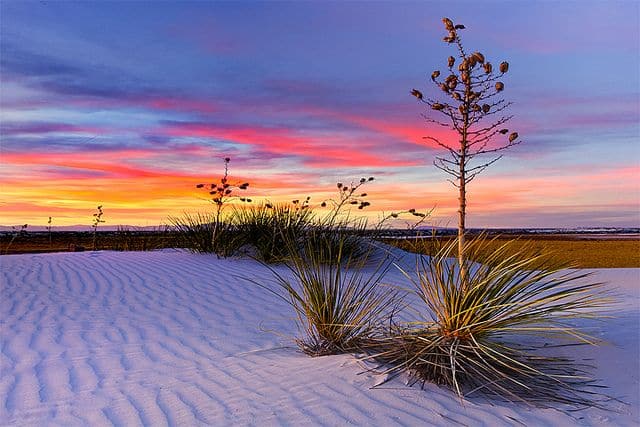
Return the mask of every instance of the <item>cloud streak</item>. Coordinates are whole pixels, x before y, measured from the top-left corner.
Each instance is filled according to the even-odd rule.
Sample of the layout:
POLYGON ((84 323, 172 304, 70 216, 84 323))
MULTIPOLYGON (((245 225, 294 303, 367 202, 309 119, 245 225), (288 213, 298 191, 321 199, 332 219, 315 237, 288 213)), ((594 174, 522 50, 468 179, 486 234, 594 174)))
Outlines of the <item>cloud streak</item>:
MULTIPOLYGON (((2 174, 0 184, 5 190, 1 223, 19 223, 39 209, 61 209, 69 219, 103 199, 126 221, 136 217, 160 222, 162 216, 188 208, 206 207, 194 192, 194 184, 216 174, 222 157, 231 155, 236 176, 254 183, 259 197, 298 198, 306 193, 325 198, 338 180, 356 179, 361 175, 380 177, 371 192, 374 203, 371 215, 399 208, 435 206, 438 219, 455 217, 455 193, 430 163, 442 150, 425 136, 456 142, 458 135, 425 122, 420 114, 433 115, 408 95, 412 87, 424 89, 431 73, 450 53, 440 39, 439 15, 451 10, 447 3, 431 2, 398 8, 382 3, 365 8, 350 4, 338 9, 307 2, 280 9, 275 4, 259 4, 252 12, 225 3, 179 5, 165 2, 152 8, 139 4, 95 4, 49 3, 46 7, 1 3, 4 20, 0 31, 2 174), (96 23, 110 32, 96 31, 96 23)), ((458 13, 468 29, 469 46, 487 46, 487 57, 509 59, 513 68, 506 81, 505 98, 514 100, 512 126, 525 140, 472 185, 469 218, 474 226, 536 222, 530 212, 539 213, 541 227, 583 208, 596 222, 605 220, 603 205, 624 213, 608 216, 615 223, 638 224, 629 206, 638 203, 637 169, 629 160, 638 158, 638 75, 603 72, 607 63, 625 70, 638 69, 639 60, 628 52, 631 41, 638 40, 637 5, 619 3, 607 8, 592 1, 576 7, 559 6, 558 17, 536 4, 502 4, 512 18, 497 31, 494 24, 498 5, 471 5, 458 13), (621 39, 610 36, 621 27, 629 35, 621 39), (582 21, 580 26, 568 25, 565 18, 582 21)), ((589 217, 575 213, 576 221, 583 225, 589 217)))

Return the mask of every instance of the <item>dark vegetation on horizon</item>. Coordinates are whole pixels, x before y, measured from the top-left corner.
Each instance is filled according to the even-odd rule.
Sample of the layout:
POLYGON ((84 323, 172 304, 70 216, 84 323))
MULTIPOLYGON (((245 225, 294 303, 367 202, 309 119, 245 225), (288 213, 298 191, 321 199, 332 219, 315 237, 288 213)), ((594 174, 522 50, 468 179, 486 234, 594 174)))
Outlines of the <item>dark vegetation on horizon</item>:
MULTIPOLYGON (((506 241, 516 239, 532 243, 537 250, 547 253, 552 258, 572 263, 581 268, 640 268, 640 237, 637 230, 629 230, 635 236, 620 238, 613 234, 597 234, 581 233, 569 234, 565 232, 553 234, 504 232, 490 230, 498 234, 499 239, 506 241)), ((51 252, 66 252, 80 249, 91 250, 93 231, 52 231, 50 237, 47 231, 38 231, 23 234, 14 238, 11 232, 0 232, 0 254, 44 253, 51 252)), ((140 230, 133 227, 125 227, 118 231, 97 231, 98 250, 133 251, 145 251, 172 248, 184 248, 183 237, 177 232, 169 229, 149 230, 140 230)), ((385 243, 416 253, 433 254, 434 243, 428 231, 423 231, 427 239, 383 239, 385 243)), ((439 245, 455 237, 456 232, 454 229, 449 236, 438 235, 439 245)), ((405 229, 389 230, 391 235, 409 235, 405 229)), ((471 238, 477 234, 471 231, 471 238)))

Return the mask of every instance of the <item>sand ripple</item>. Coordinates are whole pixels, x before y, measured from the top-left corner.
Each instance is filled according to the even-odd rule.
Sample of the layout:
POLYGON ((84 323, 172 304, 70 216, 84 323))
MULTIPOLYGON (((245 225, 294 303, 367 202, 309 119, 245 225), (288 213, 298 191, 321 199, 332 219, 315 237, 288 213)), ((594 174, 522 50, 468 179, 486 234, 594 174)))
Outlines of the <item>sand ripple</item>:
MULTIPOLYGON (((219 260, 211 256, 168 251, 143 253, 92 252, 72 254, 2 256, 0 379, 0 424, 7 425, 319 425, 545 425, 590 424, 630 425, 638 418, 637 398, 629 397, 632 406, 620 406, 622 414, 588 410, 572 417, 554 410, 543 410, 482 401, 465 402, 464 407, 447 391, 430 385, 423 390, 405 387, 399 378, 382 388, 370 389, 380 379, 364 371, 353 356, 345 355, 311 359, 295 351, 285 339, 262 329, 271 329, 294 335, 291 309, 264 290, 237 277, 241 275, 269 281, 269 273, 251 260, 219 260)), ((627 359, 630 351, 637 357, 637 327, 635 341, 607 349, 607 357, 618 357, 630 376, 626 381, 627 392, 637 386, 638 372, 627 359)), ((632 295, 636 304, 621 321, 638 321, 637 292, 632 295)))

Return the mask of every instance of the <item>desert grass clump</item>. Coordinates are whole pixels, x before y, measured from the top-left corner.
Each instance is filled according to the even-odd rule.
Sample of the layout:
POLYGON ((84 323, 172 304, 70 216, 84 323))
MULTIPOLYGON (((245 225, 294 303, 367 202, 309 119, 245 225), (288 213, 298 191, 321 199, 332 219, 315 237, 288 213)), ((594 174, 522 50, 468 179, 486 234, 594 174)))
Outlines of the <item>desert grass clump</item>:
POLYGON ((372 239, 363 237, 374 233, 375 229, 367 229, 367 219, 351 216, 352 208, 363 209, 371 205, 366 199, 368 193, 362 192, 361 187, 375 178, 369 177, 347 185, 337 182, 338 195, 333 198, 327 199, 318 204, 312 204, 310 196, 294 200, 288 203, 277 203, 265 202, 257 207, 235 206, 231 216, 233 222, 246 239, 246 243, 254 248, 258 259, 268 263, 285 262, 291 255, 298 256, 304 251, 304 245, 312 245, 318 254, 325 257, 330 262, 331 256, 325 256, 327 252, 336 253, 340 250, 348 257, 354 259, 363 257, 372 239))
POLYGON ((561 354, 563 347, 579 344, 594 344, 593 340, 573 323, 578 318, 594 318, 610 303, 610 299, 597 283, 588 282, 588 273, 572 271, 542 255, 530 255, 526 243, 520 252, 514 253, 505 244, 490 252, 486 252, 487 240, 480 238, 466 243, 466 253, 478 262, 466 261, 466 286, 461 285, 460 269, 455 259, 457 242, 453 240, 434 256, 418 262, 415 277, 405 273, 413 282, 420 306, 421 318, 414 322, 393 325, 386 335, 372 340, 368 349, 374 358, 388 365, 388 373, 408 372, 412 381, 431 382, 447 386, 463 397, 481 393, 513 401, 519 400, 542 405, 551 402, 580 406, 594 405, 594 382, 589 378, 588 368, 561 354))
POLYGON ((220 179, 207 184, 201 183, 197 184, 196 188, 206 191, 208 201, 214 205, 214 211, 210 214, 197 213, 193 214, 186 213, 179 217, 170 217, 169 222, 179 235, 179 245, 195 252, 204 253, 214 253, 219 257, 225 257, 235 254, 243 244, 242 237, 233 221, 228 215, 224 215, 224 209, 235 200, 242 202, 252 202, 249 198, 237 196, 236 192, 246 190, 249 186, 249 182, 232 182, 229 176, 229 164, 231 159, 226 156, 223 160, 224 166, 224 172, 220 179))
POLYGON ((377 246, 374 237, 375 231, 368 228, 368 221, 364 218, 351 218, 347 216, 340 219, 335 219, 331 222, 320 220, 316 221, 314 225, 306 230, 299 244, 298 251, 304 257, 308 247, 315 247, 315 256, 320 260, 330 263, 334 262, 335 254, 342 253, 344 259, 363 262, 375 255, 377 246))
POLYGON ((242 236, 234 225, 229 221, 221 221, 217 220, 215 213, 185 213, 179 217, 169 217, 169 222, 178 236, 176 245, 197 253, 214 253, 220 257, 227 257, 237 253, 244 243, 242 236))
POLYGON ((296 248, 290 243, 301 241, 310 228, 314 227, 314 214, 308 204, 309 197, 303 203, 296 199, 291 203, 281 203, 277 204, 266 202, 258 206, 252 207, 241 206, 234 209, 231 218, 238 231, 243 237, 246 244, 250 245, 255 249, 257 258, 262 261, 269 263, 283 262, 290 257, 290 250, 296 248))
MULTIPOLYGON (((351 258, 344 250, 342 239, 337 246, 327 246, 323 252, 319 252, 314 242, 307 242, 299 253, 292 249, 290 257, 285 264, 287 273, 271 268, 277 283, 276 290, 257 282, 292 306, 296 313, 298 326, 303 336, 294 339, 302 351, 312 356, 344 353, 357 350, 362 342, 366 340, 388 320, 399 307, 400 299, 396 290, 382 285, 381 281, 391 265, 384 259, 377 262, 372 269, 364 269, 367 260, 351 258)), ((295 245, 296 241, 288 244, 295 245)))

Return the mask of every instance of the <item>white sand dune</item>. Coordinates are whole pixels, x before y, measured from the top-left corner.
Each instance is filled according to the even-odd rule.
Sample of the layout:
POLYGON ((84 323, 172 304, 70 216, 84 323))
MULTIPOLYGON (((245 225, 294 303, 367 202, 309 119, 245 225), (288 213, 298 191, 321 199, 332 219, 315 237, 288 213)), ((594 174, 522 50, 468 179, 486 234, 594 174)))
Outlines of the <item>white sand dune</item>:
MULTIPOLYGON (((287 339, 296 332, 291 308, 263 289, 238 278, 241 274, 256 280, 272 280, 269 271, 252 260, 219 260, 214 257, 173 251, 138 253, 106 252, 1 256, 2 274, 0 297, 0 367, 0 425, 348 425, 483 425, 490 426, 513 425, 541 426, 596 425, 630 426, 639 424, 639 377, 640 269, 597 270, 596 279, 610 282, 625 297, 614 318, 602 323, 602 337, 611 344, 594 348, 578 348, 577 358, 592 358, 603 384, 610 387, 608 393, 627 403, 611 402, 613 412, 593 408, 569 414, 557 410, 476 399, 461 402, 451 392, 434 386, 407 387, 399 377, 379 388, 371 389, 381 379, 364 370, 352 355, 310 358, 298 352, 287 339)), ((401 275, 392 271, 387 279, 400 282, 401 275)))

